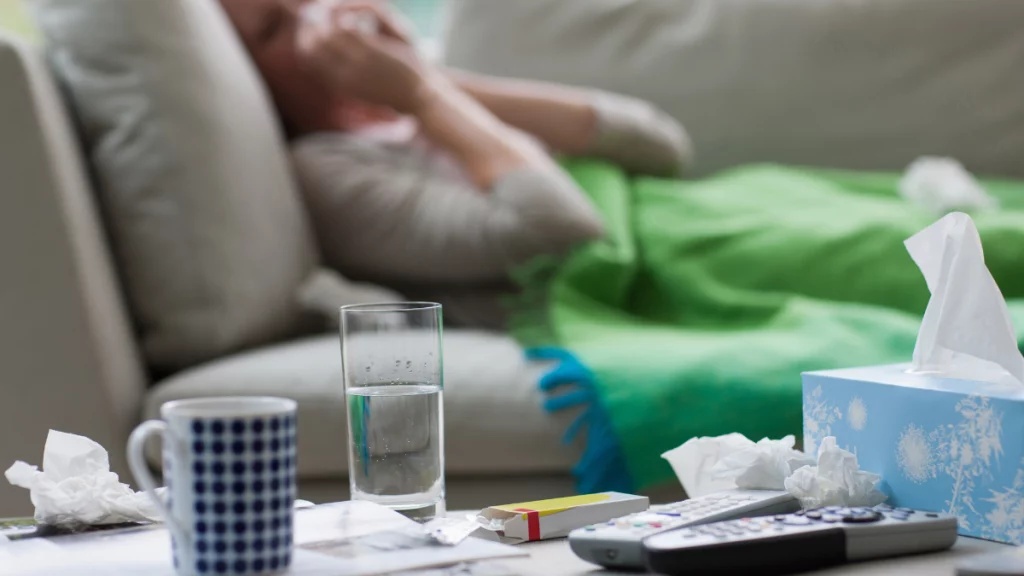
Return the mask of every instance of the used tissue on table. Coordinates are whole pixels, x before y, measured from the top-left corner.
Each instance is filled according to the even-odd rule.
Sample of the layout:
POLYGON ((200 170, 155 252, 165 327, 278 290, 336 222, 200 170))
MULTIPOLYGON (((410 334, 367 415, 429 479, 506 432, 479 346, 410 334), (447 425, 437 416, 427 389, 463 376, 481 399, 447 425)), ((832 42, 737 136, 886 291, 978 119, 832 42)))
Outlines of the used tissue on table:
POLYGON ((881 474, 881 488, 895 506, 946 512, 959 516, 961 534, 1020 544, 1024 543, 1024 358, 1019 351, 1005 302, 984 262, 980 238, 971 218, 954 212, 907 240, 906 245, 925 278, 932 295, 923 319, 911 364, 810 372, 803 374, 804 443, 808 451, 815 450, 825 436, 834 436, 838 445, 856 454, 863 469, 881 474))
POLYGON ((815 465, 801 467, 785 479, 785 489, 800 501, 802 508, 809 509, 832 505, 855 506, 875 506, 884 502, 887 497, 877 489, 881 477, 876 474, 860 470, 857 457, 850 452, 837 447, 835 438, 830 436, 823 439, 818 449, 818 457, 815 465))
POLYGON ((763 439, 755 443, 741 434, 735 433, 722 436, 694 438, 662 455, 672 466, 689 497, 695 498, 719 491, 735 489, 787 490, 801 501, 802 507, 809 508, 830 505, 853 506, 872 506, 883 502, 886 497, 876 489, 879 479, 877 475, 859 470, 856 456, 837 447, 833 439, 827 437, 819 449, 817 459, 794 448, 796 439, 791 434, 779 440, 763 439))
POLYGON ((50 430, 45 443, 42 472, 36 467, 20 461, 14 463, 4 474, 11 484, 30 490, 30 498, 35 507, 35 520, 42 524, 61 526, 94 525, 141 521, 157 521, 161 518, 158 510, 146 493, 133 491, 128 485, 120 482, 116 473, 110 471, 108 452, 101 446, 87 437, 50 430))
POLYGON ((779 440, 763 439, 756 443, 737 432, 723 436, 694 438, 662 455, 671 465, 689 497, 694 498, 719 491, 739 488, 756 489, 783 490, 785 478, 802 466, 814 464, 815 459, 795 449, 795 438, 791 435, 779 440))

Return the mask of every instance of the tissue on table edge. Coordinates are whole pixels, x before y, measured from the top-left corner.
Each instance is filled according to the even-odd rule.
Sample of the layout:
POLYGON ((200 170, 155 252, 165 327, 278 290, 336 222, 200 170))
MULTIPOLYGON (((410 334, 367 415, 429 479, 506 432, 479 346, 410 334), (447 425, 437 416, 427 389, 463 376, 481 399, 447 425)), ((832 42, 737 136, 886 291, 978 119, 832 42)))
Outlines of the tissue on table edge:
MULTIPOLYGON (((972 294, 973 301, 959 303, 968 310, 987 305, 1002 312, 1011 332, 1002 335, 1002 345, 985 349, 987 355, 1000 350, 1008 378, 994 382, 959 374, 955 377, 924 373, 907 364, 803 373, 804 445, 810 450, 825 436, 834 436, 838 444, 855 453, 864 468, 881 474, 881 488, 895 506, 946 512, 959 517, 960 534, 1024 545, 1024 390, 1011 375, 1020 370, 1020 351, 1001 295, 986 267, 978 288, 990 300, 985 303, 972 294)), ((968 215, 950 215, 940 221, 946 228, 937 240, 944 255, 929 261, 951 267, 984 262, 977 234, 968 215)), ((946 286, 937 286, 940 278, 966 279, 956 270, 935 271, 921 264, 929 259, 914 255, 934 293, 925 318, 934 310, 951 312, 947 319, 971 321, 980 315, 955 316, 957 302, 935 303, 936 295, 949 296, 946 286)), ((919 347, 942 341, 935 333, 922 337, 929 330, 945 330, 962 334, 976 332, 978 326, 922 322, 919 347)), ((960 290, 959 297, 968 298, 969 291, 960 290)), ((995 333, 981 334, 989 341, 995 333)))
MULTIPOLYGON (((50 430, 44 449, 43 461, 48 470, 40 471, 38 467, 17 460, 4 474, 12 485, 28 489, 35 508, 35 520, 42 524, 63 526, 72 528, 83 525, 113 524, 127 522, 160 522, 160 512, 148 494, 134 491, 126 484, 120 482, 117 474, 110 471, 108 453, 96 442, 83 436, 50 430)), ((161 498, 166 490, 161 489, 156 493, 161 498)))

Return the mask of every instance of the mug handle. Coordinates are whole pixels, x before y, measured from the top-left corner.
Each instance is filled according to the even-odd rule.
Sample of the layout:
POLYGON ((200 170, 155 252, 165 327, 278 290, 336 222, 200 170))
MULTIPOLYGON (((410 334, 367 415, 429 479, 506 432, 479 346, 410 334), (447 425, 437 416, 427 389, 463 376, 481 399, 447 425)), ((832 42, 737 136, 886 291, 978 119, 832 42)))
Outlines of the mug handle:
POLYGON ((152 475, 144 454, 145 443, 152 434, 157 433, 162 435, 165 442, 173 441, 172 437, 167 434, 167 423, 161 420, 148 420, 138 425, 130 435, 127 445, 127 458, 129 467, 135 479, 161 512, 167 524, 184 540, 188 540, 188 532, 182 529, 181 523, 174 518, 170 509, 162 499, 156 493, 157 485, 152 475))

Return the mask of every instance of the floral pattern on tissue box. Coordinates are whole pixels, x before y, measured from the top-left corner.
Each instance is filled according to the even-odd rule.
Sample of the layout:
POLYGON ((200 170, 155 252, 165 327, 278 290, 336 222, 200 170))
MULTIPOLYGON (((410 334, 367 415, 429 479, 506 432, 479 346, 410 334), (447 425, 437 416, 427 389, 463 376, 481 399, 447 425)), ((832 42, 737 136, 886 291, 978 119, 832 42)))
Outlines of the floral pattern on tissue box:
POLYGON ((812 454, 825 436, 836 436, 838 445, 857 455, 861 469, 882 475, 882 489, 896 506, 953 513, 959 517, 961 534, 1024 545, 1024 390, 1013 387, 909 373, 909 364, 804 373, 803 378, 804 450, 812 454))

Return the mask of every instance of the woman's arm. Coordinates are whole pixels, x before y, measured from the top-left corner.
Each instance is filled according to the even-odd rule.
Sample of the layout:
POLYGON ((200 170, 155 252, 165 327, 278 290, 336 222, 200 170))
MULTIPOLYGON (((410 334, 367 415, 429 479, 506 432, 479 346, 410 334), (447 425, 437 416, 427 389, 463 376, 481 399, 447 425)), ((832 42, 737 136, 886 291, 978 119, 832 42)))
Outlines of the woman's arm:
POLYGON ((478 75, 456 70, 447 70, 446 75, 459 87, 503 121, 535 136, 554 150, 572 155, 584 154, 594 139, 597 126, 597 116, 587 91, 554 84, 506 79, 478 75))
MULTIPOLYGON (((364 9, 358 4, 338 4, 326 23, 305 23, 298 33, 298 49, 303 62, 339 95, 391 107, 396 111, 417 117, 422 130, 431 141, 449 151, 481 189, 489 190, 498 178, 518 169, 558 170, 543 149, 527 136, 504 123, 429 64, 422 61, 406 42, 392 34, 368 34, 345 22, 344 13, 364 9)), ((394 28, 381 12, 382 22, 388 30, 394 28)))
POLYGON ((412 111, 419 122, 422 131, 431 141, 449 151, 459 162, 477 186, 483 189, 490 189, 499 178, 518 169, 529 169, 546 171, 557 170, 547 153, 523 133, 505 124, 480 103, 439 75, 430 80, 416 109, 412 111))
POLYGON ((608 159, 633 172, 669 176, 678 175, 693 159, 692 145, 686 132, 678 122, 667 114, 644 100, 594 89, 576 88, 551 83, 491 77, 449 69, 446 74, 456 84, 505 122, 537 137, 554 150, 571 155, 586 155, 608 159))

